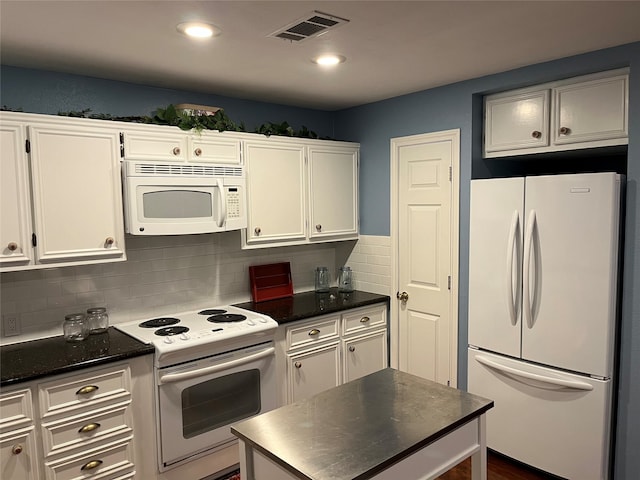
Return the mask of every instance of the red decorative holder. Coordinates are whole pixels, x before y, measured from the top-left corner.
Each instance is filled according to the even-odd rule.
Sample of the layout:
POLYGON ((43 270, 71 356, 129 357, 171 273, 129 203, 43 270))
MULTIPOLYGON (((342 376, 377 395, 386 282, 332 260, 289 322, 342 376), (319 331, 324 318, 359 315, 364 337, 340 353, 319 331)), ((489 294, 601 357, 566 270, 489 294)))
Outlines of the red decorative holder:
POLYGON ((249 267, 250 283, 253 302, 258 302, 289 297, 293 296, 293 287, 291 275, 290 262, 283 262, 274 264, 251 266, 249 267))

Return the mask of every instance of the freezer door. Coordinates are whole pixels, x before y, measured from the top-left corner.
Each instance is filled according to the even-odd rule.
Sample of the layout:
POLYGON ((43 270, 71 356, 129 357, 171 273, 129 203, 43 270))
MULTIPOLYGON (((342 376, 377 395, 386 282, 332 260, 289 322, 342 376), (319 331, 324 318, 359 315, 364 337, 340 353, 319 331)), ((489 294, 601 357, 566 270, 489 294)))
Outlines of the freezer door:
POLYGON ((494 400, 496 406, 487 413, 487 446, 492 449, 522 462, 564 478, 578 480, 599 480, 608 478, 609 465, 610 414, 612 389, 610 380, 602 381, 583 376, 574 375, 475 350, 469 348, 468 363, 468 392, 494 400))
POLYGON ((522 345, 522 358, 552 366, 609 378, 613 372, 619 218, 619 176, 612 173, 526 177, 525 214, 522 345))
POLYGON ((470 240, 469 251, 469 344, 512 356, 520 356, 520 339, 521 335, 520 312, 521 287, 520 278, 520 260, 522 253, 522 216, 524 197, 524 178, 508 178, 502 179, 475 180, 471 182, 470 240))

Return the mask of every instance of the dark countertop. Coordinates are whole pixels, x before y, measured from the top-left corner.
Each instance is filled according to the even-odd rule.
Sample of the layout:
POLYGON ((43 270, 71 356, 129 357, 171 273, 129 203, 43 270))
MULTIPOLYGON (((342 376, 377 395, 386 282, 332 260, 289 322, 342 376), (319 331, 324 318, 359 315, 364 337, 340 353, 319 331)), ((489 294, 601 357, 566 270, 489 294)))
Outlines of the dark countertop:
POLYGON ((232 426, 231 430, 237 436, 296 476, 316 480, 367 479, 446 434, 493 407, 493 401, 402 372, 388 368, 334 388, 307 399, 268 412, 232 426))
POLYGON ((348 293, 339 292, 337 288, 333 288, 327 293, 318 293, 314 291, 299 293, 287 298, 258 302, 245 302, 233 306, 268 315, 281 324, 364 306, 380 303, 389 303, 390 297, 386 295, 381 295, 356 290, 348 293))
POLYGON ((77 343, 70 343, 65 341, 62 335, 48 338, 0 346, 0 386, 4 387, 47 376, 69 372, 139 356, 154 353, 154 347, 138 341, 111 326, 106 333, 91 335, 85 340, 77 343))

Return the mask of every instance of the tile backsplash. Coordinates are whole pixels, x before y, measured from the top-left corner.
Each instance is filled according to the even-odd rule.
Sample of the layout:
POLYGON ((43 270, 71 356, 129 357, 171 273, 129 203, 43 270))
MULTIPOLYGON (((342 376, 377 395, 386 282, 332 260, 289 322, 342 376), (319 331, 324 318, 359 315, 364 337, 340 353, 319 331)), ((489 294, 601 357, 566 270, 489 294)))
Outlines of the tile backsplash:
POLYGON ((0 313, 5 314, 17 314, 21 327, 21 335, 1 338, 3 344, 61 334, 61 324, 66 314, 85 310, 93 306, 107 306, 111 324, 183 311, 246 301, 250 299, 248 268, 251 265, 290 261, 295 292, 312 290, 314 286, 314 268, 320 265, 329 266, 335 286, 335 271, 344 264, 350 265, 354 272, 354 288, 389 295, 390 287, 390 237, 362 236, 358 242, 353 241, 249 250, 240 249, 240 231, 199 235, 144 237, 128 236, 126 248, 128 261, 121 262, 14 272, 0 274, 0 313))

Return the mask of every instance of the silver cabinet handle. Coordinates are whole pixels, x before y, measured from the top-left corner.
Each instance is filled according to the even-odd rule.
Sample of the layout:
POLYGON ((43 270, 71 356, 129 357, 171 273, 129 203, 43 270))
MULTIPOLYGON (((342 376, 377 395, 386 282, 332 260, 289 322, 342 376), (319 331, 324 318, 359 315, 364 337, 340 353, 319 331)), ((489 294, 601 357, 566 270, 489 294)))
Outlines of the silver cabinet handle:
POLYGON ((82 471, 92 470, 99 467, 103 464, 103 460, 92 460, 83 465, 80 469, 82 471))
POLYGON ((294 364, 295 368, 299 368, 298 369, 302 367, 302 366, 301 362, 297 361, 294 364))
POLYGON ((313 329, 307 334, 310 336, 315 336, 319 334, 320 332, 321 331, 317 329, 313 329))

